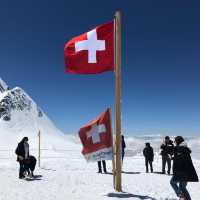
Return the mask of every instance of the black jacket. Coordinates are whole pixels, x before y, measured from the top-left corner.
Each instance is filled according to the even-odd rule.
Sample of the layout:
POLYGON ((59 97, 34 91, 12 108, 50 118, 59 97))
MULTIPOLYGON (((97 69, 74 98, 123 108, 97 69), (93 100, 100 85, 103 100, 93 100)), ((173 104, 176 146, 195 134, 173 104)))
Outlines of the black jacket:
POLYGON ((126 151, 125 150, 126 146, 124 139, 121 140, 121 144, 122 152, 126 151))
POLYGON ((160 148, 161 148, 161 155, 164 156, 172 155, 174 150, 174 146, 172 141, 170 139, 168 143, 166 143, 162 144, 160 148))
POLYGON ((28 157, 29 158, 24 161, 26 171, 27 170, 31 169, 29 170, 34 171, 36 164, 37 161, 35 157, 31 155, 28 157))
POLYGON ((179 181, 192 182, 198 182, 198 177, 192 162, 191 156, 190 155, 191 151, 184 143, 177 146, 174 149, 173 166, 173 175, 175 179, 175 180, 179 181))
MULTIPOLYGON (((18 144, 18 145, 15 151, 15 152, 17 155, 18 156, 23 156, 21 157, 25 158, 25 151, 24 144, 25 143, 21 142, 19 143, 18 144)), ((17 161, 20 161, 18 157, 17 156, 17 161)), ((28 156, 29 156, 29 155, 28 154, 28 156)))
POLYGON ((150 161, 153 161, 154 157, 154 154, 153 149, 150 145, 150 147, 146 147, 143 149, 143 153, 144 157, 150 161))

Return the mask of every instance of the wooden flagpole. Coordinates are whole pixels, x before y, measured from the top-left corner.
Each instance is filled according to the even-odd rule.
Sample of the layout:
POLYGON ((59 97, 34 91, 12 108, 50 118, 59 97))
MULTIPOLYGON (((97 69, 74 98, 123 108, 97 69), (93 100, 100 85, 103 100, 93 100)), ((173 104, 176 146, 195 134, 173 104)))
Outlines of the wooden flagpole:
POLYGON ((117 11, 115 14, 115 113, 116 111, 115 120, 116 142, 116 170, 115 189, 120 192, 121 190, 122 192, 121 181, 121 40, 120 36, 121 32, 121 15, 120 11, 117 11))
POLYGON ((110 122, 111 120, 110 124, 111 122, 111 132, 113 145, 112 146, 113 155, 112 160, 112 166, 113 170, 112 168, 113 176, 113 185, 115 189, 115 172, 116 174, 115 165, 115 152, 114 143, 115 145, 113 138, 114 140, 113 136, 112 123, 112 113, 111 108, 109 108, 110 122))
POLYGON ((40 164, 41 150, 41 134, 39 129, 38 136, 38 165, 40 168, 40 164))

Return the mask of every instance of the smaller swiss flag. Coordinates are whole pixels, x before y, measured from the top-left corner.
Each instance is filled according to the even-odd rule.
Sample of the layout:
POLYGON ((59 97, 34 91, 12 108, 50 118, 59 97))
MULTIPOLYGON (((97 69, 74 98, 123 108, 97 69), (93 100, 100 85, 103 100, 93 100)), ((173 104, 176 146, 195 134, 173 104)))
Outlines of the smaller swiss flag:
POLYGON ((114 20, 106 24, 98 26, 90 31, 83 34, 72 39, 65 45, 64 50, 64 55, 66 70, 66 72, 70 73, 81 74, 91 74, 102 73, 102 72, 114 70, 114 20))
POLYGON ((101 160, 112 160, 112 136, 111 119, 110 112, 108 108, 107 110, 95 119, 84 126, 79 130, 79 134, 83 147, 82 153, 87 161, 93 161, 93 162, 101 160))

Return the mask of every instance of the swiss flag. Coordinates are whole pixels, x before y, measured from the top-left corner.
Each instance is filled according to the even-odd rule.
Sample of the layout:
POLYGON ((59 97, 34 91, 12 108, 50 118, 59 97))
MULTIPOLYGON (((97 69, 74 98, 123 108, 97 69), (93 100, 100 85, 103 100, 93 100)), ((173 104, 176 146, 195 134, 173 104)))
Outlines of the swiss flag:
POLYGON ((79 74, 92 74, 101 73, 105 71, 109 71, 114 70, 114 21, 113 21, 106 24, 98 26, 90 31, 83 34, 72 39, 65 45, 64 50, 64 55, 66 70, 66 72, 70 73, 79 74))
POLYGON ((90 122, 84 126, 79 130, 79 134, 83 147, 82 153, 87 161, 111 160, 112 160, 112 137, 111 118, 109 110, 108 108, 107 110, 95 119, 90 122))

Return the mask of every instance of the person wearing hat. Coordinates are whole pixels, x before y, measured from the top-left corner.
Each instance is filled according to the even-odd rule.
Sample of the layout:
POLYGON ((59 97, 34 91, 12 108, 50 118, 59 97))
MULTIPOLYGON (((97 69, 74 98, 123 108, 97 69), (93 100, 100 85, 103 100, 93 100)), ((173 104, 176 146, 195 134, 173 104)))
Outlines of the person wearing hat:
POLYGON ((191 200, 190 194, 186 188, 187 184, 187 182, 199 182, 198 177, 194 167, 193 164, 190 154, 191 154, 191 150, 188 148, 186 143, 185 142, 183 137, 181 136, 177 136, 175 139, 175 143, 176 145, 174 149, 173 164, 173 175, 170 181, 170 183, 176 194, 181 200, 191 200))
POLYGON ((171 157, 173 154, 173 150, 174 146, 172 140, 171 141, 169 136, 166 136, 164 141, 160 148, 161 148, 162 164, 162 173, 165 174, 166 172, 165 173, 166 162, 168 167, 167 173, 169 174, 170 174, 171 168, 171 157))
POLYGON ((20 166, 19 171, 19 178, 22 179, 20 178, 25 178, 24 174, 26 162, 27 158, 28 160, 29 154, 29 150, 28 137, 24 137, 18 144, 17 148, 16 148, 15 152, 17 155, 17 161, 18 161, 20 166))
POLYGON ((149 164, 150 166, 151 172, 153 172, 153 167, 152 163, 154 158, 154 154, 153 149, 150 145, 150 143, 145 143, 146 146, 145 147, 143 150, 143 154, 145 158, 146 173, 147 173, 149 172, 148 167, 149 164))

